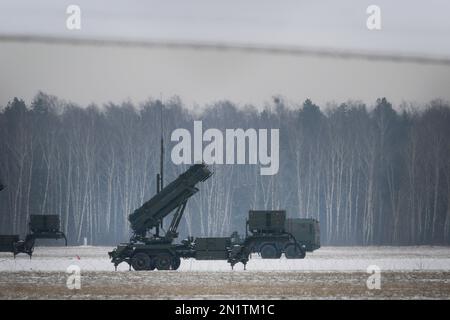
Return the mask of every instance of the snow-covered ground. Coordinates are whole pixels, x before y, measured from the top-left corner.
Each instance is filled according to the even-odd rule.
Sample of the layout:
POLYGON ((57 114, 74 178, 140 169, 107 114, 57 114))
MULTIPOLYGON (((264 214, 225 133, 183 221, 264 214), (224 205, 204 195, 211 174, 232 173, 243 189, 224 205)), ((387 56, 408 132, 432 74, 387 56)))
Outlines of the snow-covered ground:
POLYGON ((450 247, 325 247, 307 255, 304 260, 264 260, 254 256, 247 265, 247 271, 243 271, 243 266, 239 263, 233 272, 226 261, 198 261, 191 259, 183 260, 179 271, 129 271, 126 264, 120 265, 119 272, 115 272, 107 254, 112 248, 106 247, 36 247, 32 260, 25 255, 18 256, 14 260, 12 254, 0 253, 0 299, 156 299, 412 299, 450 299, 450 247), (70 275, 66 268, 71 265, 78 265, 81 270, 81 288, 77 290, 70 290, 67 285, 70 275), (366 272, 369 265, 377 265, 380 269, 381 288, 377 290, 368 290, 367 281, 373 275, 366 272))
MULTIPOLYGON (((312 253, 308 253, 305 259, 299 260, 291 260, 283 258, 274 260, 261 259, 254 255, 247 265, 247 271, 355 271, 365 272, 368 266, 375 265, 384 271, 450 271, 450 247, 412 246, 406 247, 324 247, 312 253)), ((78 265, 82 271, 113 271, 114 268, 109 259, 107 253, 113 249, 112 247, 100 247, 79 246, 75 247, 36 247, 32 259, 25 255, 21 254, 14 259, 11 253, 0 253, 0 272, 37 271, 65 271, 69 265, 78 265)), ((179 272, 192 271, 231 271, 230 265, 225 261, 199 261, 192 259, 182 260, 179 272)), ((119 271, 128 270, 128 265, 124 263, 119 266, 119 271)), ((237 264, 234 269, 238 271, 243 270, 242 264, 237 264)))

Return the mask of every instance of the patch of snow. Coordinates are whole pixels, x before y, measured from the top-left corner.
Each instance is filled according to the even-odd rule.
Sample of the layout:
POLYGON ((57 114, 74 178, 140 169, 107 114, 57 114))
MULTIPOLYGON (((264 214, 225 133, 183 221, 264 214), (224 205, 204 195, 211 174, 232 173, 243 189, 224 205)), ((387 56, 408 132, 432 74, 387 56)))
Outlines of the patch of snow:
MULTIPOLYGON (((323 272, 332 271, 355 271, 366 272, 367 266, 376 265, 380 267, 382 271, 450 271, 450 247, 418 246, 410 246, 404 247, 372 246, 370 247, 324 247, 312 253, 307 253, 306 259, 262 259, 256 255, 253 255, 247 265, 247 271, 297 271, 314 272, 319 271, 323 272)), ((69 265, 79 265, 82 271, 114 271, 114 267, 108 256, 108 251, 112 251, 113 247, 79 246, 73 247, 36 247, 32 259, 25 255, 18 255, 15 260, 11 253, 0 253, 0 271, 58 271, 65 272, 69 265)), ((212 261, 201 261, 193 259, 182 260, 179 272, 192 271, 208 272, 215 271, 231 272, 231 266, 224 260, 212 261)), ((118 266, 118 271, 127 271, 129 266, 125 263, 118 266)), ((243 264, 236 264, 234 271, 243 271, 243 264)))

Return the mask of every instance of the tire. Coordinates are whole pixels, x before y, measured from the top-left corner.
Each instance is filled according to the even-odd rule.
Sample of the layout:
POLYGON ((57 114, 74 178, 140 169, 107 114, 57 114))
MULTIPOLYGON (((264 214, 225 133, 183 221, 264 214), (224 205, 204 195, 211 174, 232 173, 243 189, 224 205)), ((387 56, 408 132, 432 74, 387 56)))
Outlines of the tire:
POLYGON ((151 261, 149 266, 148 269, 145 269, 151 271, 155 270, 156 266, 155 265, 155 259, 154 257, 150 257, 151 261))
POLYGON ((306 250, 301 246, 293 244, 287 244, 285 248, 285 254, 286 258, 291 259, 304 259, 306 255, 306 250))
POLYGON ((285 250, 284 248, 285 256, 288 259, 293 259, 298 258, 299 254, 300 254, 300 250, 295 244, 291 243, 291 244, 286 245, 285 250))
POLYGON ((260 252, 262 258, 265 259, 275 259, 280 258, 281 254, 273 244, 266 244, 262 246, 260 252))
POLYGON ((176 256, 172 258, 171 269, 173 270, 177 270, 179 267, 181 263, 181 261, 180 257, 176 256))
POLYGON ((137 252, 139 253, 134 254, 131 260, 131 264, 134 270, 138 271, 145 270, 149 270, 149 269, 151 265, 151 259, 147 254, 142 252, 137 252))
POLYGON ((161 254, 155 257, 155 265, 158 270, 170 270, 172 262, 172 258, 171 255, 167 254, 161 254))
POLYGON ((304 259, 306 255, 306 251, 304 249, 300 249, 298 256, 298 259, 304 259))

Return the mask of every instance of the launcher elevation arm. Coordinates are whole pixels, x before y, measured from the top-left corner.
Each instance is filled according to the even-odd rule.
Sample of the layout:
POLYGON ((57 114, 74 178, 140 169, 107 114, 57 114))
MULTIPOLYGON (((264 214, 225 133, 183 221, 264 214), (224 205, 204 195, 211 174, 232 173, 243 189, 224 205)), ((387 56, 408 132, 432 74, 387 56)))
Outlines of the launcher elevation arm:
POLYGON ((176 179, 166 186, 158 193, 128 216, 135 237, 140 238, 145 238, 148 231, 159 227, 161 220, 175 210, 176 210, 168 231, 165 237, 176 238, 177 234, 177 229, 183 214, 188 199, 199 190, 194 186, 200 182, 207 180, 212 174, 205 164, 195 164, 182 174, 176 179))

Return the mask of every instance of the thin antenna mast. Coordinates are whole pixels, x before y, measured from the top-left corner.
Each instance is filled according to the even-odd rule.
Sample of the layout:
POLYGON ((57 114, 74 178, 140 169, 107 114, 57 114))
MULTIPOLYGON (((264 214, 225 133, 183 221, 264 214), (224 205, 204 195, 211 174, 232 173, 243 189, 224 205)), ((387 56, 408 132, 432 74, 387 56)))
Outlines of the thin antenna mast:
MULTIPOLYGON (((164 187, 163 173, 164 171, 164 141, 163 134, 164 130, 163 123, 163 109, 162 96, 161 94, 159 102, 160 108, 160 127, 161 131, 160 140, 160 172, 156 174, 157 184, 157 193, 161 192, 164 187)), ((156 227, 156 236, 159 237, 159 228, 163 229, 163 219, 161 219, 161 221, 160 226, 156 227)))
POLYGON ((163 189, 164 185, 164 178, 163 180, 164 174, 164 146, 163 133, 164 129, 163 118, 163 108, 162 97, 161 99, 160 121, 161 125, 161 132, 160 151, 160 186, 161 190, 163 189))
MULTIPOLYGON (((164 130, 163 117, 163 110, 162 93, 160 96, 160 116, 161 130, 160 151, 160 175, 159 173, 160 182, 159 180, 160 192, 164 187, 164 141, 163 134, 164 130)), ((163 219, 161 219, 161 228, 163 228, 163 219)))

